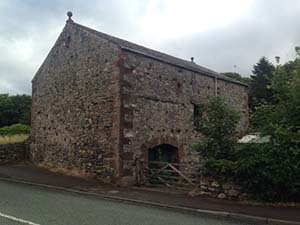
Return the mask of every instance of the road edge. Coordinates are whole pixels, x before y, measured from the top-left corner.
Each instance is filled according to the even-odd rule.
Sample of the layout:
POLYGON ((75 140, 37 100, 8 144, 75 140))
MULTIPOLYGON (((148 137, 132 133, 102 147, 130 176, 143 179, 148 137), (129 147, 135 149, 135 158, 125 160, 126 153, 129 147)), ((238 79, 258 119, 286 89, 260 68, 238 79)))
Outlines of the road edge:
POLYGON ((199 209, 172 205, 161 203, 135 199, 127 198, 105 194, 96 193, 92 192, 79 190, 65 187, 45 184, 32 182, 13 178, 8 178, 0 177, 0 181, 5 181, 14 183, 18 183, 45 188, 58 190, 78 194, 98 197, 106 199, 132 203, 137 204, 156 207, 161 208, 170 209, 178 211, 214 217, 242 220, 249 222, 253 222, 258 223, 274 225, 300 225, 300 222, 287 220, 283 220, 264 217, 254 216, 245 214, 228 212, 224 211, 215 211, 211 210, 199 209))

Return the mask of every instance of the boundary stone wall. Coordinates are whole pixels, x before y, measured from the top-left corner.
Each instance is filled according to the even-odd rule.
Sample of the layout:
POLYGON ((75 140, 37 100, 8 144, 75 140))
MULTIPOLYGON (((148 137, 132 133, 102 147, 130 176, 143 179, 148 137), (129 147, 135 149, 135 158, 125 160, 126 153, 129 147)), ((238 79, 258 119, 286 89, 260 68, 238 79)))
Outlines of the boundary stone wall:
POLYGON ((29 145, 28 141, 23 141, 25 142, 21 142, 12 144, 8 144, 0 145, 0 166, 1 164, 12 163, 16 162, 27 161, 28 160, 29 150, 29 145))
POLYGON ((200 182, 198 186, 191 191, 189 193, 190 196, 205 196, 209 197, 222 199, 237 200, 242 201, 246 200, 251 199, 251 195, 248 193, 243 192, 243 191, 240 186, 232 182, 219 181, 211 177, 203 177, 200 182))

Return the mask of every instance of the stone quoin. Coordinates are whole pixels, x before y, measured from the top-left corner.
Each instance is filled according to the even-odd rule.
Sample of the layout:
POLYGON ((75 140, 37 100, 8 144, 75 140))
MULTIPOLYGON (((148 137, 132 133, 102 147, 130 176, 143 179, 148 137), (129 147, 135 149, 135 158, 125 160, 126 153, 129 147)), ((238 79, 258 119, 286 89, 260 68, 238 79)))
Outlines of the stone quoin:
POLYGON ((229 106, 240 111, 241 117, 237 130, 243 135, 248 126, 248 102, 247 85, 226 77, 218 73, 198 65, 194 62, 184 60, 128 42, 124 40, 102 33, 76 23, 71 19, 72 13, 68 11, 68 19, 64 28, 50 52, 32 80, 32 128, 30 148, 30 159, 35 163, 41 163, 48 166, 81 171, 108 182, 124 180, 129 184, 133 182, 134 176, 134 163, 136 158, 143 158, 146 164, 149 159, 148 151, 160 145, 169 145, 178 149, 176 160, 180 162, 193 163, 198 162, 198 155, 191 146, 201 138, 201 134, 194 127, 195 107, 200 102, 206 102, 210 96, 220 95, 225 99, 229 106))

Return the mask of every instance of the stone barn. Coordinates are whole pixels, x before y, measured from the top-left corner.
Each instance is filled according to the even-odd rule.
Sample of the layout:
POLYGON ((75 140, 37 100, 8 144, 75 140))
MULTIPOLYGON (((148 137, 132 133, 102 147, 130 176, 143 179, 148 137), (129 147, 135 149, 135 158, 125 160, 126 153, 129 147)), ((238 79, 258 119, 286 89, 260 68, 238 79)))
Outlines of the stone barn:
POLYGON ((79 171, 110 182, 116 181, 130 183, 134 181, 134 162, 136 158, 143 159, 145 164, 150 160, 164 160, 172 162, 181 162, 192 163, 198 160, 197 152, 193 151, 192 146, 202 136, 195 129, 195 123, 199 118, 196 108, 200 101, 205 101, 211 96, 219 95, 224 97, 228 104, 241 112, 241 119, 238 128, 240 133, 246 132, 248 124, 248 98, 246 85, 198 65, 192 61, 187 61, 156 51, 141 46, 94 30, 76 23, 71 18, 72 14, 68 12, 69 17, 63 30, 50 52, 32 80, 32 128, 30 149, 32 162, 53 167, 79 171), (162 150, 158 155, 158 149, 162 150))

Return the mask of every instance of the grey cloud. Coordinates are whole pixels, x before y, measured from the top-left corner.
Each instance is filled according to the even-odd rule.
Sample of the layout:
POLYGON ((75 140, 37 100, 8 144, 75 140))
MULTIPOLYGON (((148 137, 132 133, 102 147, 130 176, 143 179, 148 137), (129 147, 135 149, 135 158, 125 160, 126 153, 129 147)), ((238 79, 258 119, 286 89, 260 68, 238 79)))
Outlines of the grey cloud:
POLYGON ((300 45, 300 22, 299 18, 300 6, 299 1, 289 0, 291 1, 258 1, 245 17, 228 27, 217 29, 176 40, 169 40, 168 43, 163 43, 161 46, 165 51, 183 58, 189 59, 190 56, 195 56, 196 62, 220 72, 228 72, 232 71, 241 73, 242 75, 247 76, 251 73, 252 66, 256 63, 261 56, 266 56, 273 61, 274 57, 280 55, 282 62, 295 58, 294 47, 300 45))
MULTIPOLYGON (((276 55, 281 56, 282 62, 294 58, 293 47, 300 44, 300 32, 299 28, 300 22, 298 18, 300 11, 300 1, 294 0, 281 1, 277 0, 268 1, 256 0, 250 9, 237 21, 225 27, 187 36, 158 43, 151 43, 154 36, 147 36, 139 31, 139 20, 143 15, 147 7, 147 1, 133 0, 117 0, 113 1, 97 0, 89 1, 75 0, 71 1, 65 0, 3 0, 0 4, 0 93, 7 92, 12 94, 19 93, 31 93, 31 79, 44 59, 62 29, 67 18, 65 13, 69 10, 73 11, 75 21, 110 34, 139 43, 145 43, 158 50, 163 51, 182 58, 188 59, 193 55, 197 63, 220 72, 235 71, 245 75, 249 75, 253 66, 261 56, 266 56, 273 60, 276 55), (20 59, 10 46, 13 42, 32 41, 32 55, 24 59, 20 59), (2 45, 7 42, 8 48, 2 45)), ((162 13, 167 6, 163 3, 157 5, 156 10, 162 13)), ((192 21, 196 27, 198 21, 192 21)))

